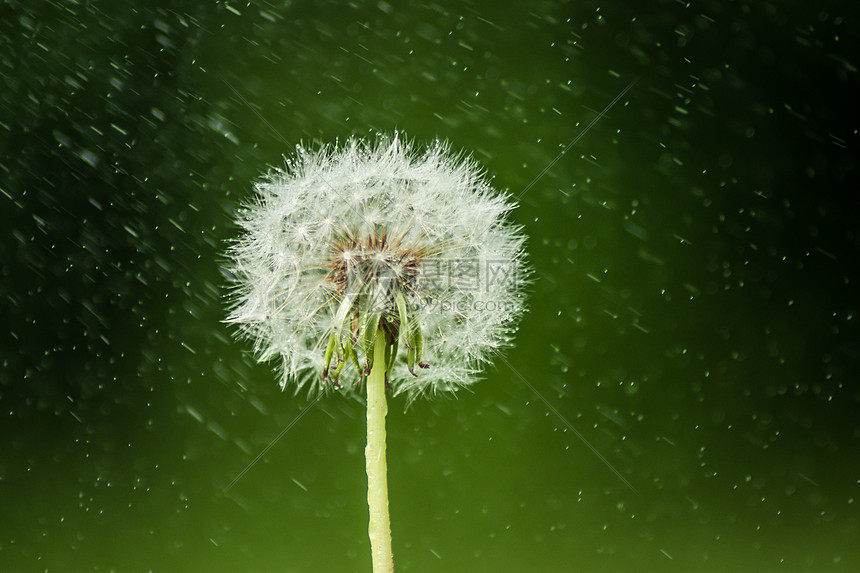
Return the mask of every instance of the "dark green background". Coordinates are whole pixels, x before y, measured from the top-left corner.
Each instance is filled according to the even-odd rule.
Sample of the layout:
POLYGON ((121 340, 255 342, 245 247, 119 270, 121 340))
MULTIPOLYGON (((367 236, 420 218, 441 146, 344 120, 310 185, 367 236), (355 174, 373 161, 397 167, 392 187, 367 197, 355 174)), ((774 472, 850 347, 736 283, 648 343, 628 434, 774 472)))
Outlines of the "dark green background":
POLYGON ((227 493, 222 490, 309 403, 306 396, 279 392, 271 367, 257 364, 224 324, 224 245, 235 233, 234 210, 251 195, 253 180, 299 144, 398 129, 422 143, 438 136, 475 155, 499 186, 517 195, 635 78, 637 84, 524 194, 512 219, 525 227, 535 279, 526 316, 507 360, 636 487, 633 493, 502 362, 455 400, 389 404, 389 472, 394 549, 398 570, 414 572, 832 570, 860 569, 860 375, 857 283, 860 279, 858 185, 858 12, 850 2, 614 2, 313 3, 307 2, 4 2, 0 11, 0 569, 6 571, 369 571, 363 452, 363 404, 333 395, 320 401, 227 493))

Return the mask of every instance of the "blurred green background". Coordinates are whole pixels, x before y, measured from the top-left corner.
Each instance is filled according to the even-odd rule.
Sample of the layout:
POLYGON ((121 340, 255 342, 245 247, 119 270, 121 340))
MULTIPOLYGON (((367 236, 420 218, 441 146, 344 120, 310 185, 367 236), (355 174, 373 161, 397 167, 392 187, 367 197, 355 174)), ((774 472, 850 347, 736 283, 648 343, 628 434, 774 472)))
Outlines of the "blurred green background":
POLYGON ((439 137, 475 156, 500 187, 522 197, 512 219, 525 227, 534 274, 530 307, 507 359, 637 490, 628 489, 503 362, 488 371, 485 381, 447 401, 389 404, 389 479, 396 569, 415 572, 860 570, 860 373, 857 282, 860 278, 858 175, 858 10, 849 2, 521 2, 3 2, 0 15, 0 571, 369 571, 361 401, 332 395, 318 402, 228 492, 223 490, 309 403, 308 397, 280 391, 271 365, 259 365, 224 324, 224 247, 236 233, 234 210, 252 195, 252 182, 298 144, 401 130, 420 143, 439 137), (639 81, 586 133, 598 113, 634 80, 639 81))

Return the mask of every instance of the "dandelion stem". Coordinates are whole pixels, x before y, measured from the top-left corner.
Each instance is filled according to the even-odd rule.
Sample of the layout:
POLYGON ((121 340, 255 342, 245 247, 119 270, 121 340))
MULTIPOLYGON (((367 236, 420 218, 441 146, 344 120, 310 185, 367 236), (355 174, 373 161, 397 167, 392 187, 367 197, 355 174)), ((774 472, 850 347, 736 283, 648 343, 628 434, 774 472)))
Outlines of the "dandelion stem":
POLYGON ((391 546, 390 522, 388 502, 385 419, 387 412, 385 392, 385 374, 386 370, 385 351, 387 343, 384 333, 378 329, 375 340, 373 367, 367 379, 367 443, 365 451, 368 482, 369 527, 368 531, 371 544, 373 573, 393 573, 393 556, 391 546))

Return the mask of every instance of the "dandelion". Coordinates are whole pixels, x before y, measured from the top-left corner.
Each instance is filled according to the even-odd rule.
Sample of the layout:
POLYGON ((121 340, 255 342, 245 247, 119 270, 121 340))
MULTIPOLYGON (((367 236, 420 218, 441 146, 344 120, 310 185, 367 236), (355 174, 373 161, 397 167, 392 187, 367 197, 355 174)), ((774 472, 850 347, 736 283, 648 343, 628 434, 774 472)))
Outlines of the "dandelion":
POLYGON ((365 382, 368 394, 368 444, 366 452, 369 486, 370 532, 375 572, 392 569, 385 461, 385 389, 411 400, 451 392, 474 383, 495 352, 511 343, 516 323, 523 311, 524 235, 504 218, 514 205, 506 196, 492 189, 473 160, 452 154, 447 144, 437 141, 419 153, 395 134, 371 144, 353 138, 344 144, 310 150, 300 147, 285 171, 275 170, 258 183, 256 200, 243 209, 238 217, 244 232, 230 250, 235 285, 229 321, 238 325, 240 335, 252 339, 259 360, 281 359, 282 387, 309 388, 313 391, 350 391, 365 382))

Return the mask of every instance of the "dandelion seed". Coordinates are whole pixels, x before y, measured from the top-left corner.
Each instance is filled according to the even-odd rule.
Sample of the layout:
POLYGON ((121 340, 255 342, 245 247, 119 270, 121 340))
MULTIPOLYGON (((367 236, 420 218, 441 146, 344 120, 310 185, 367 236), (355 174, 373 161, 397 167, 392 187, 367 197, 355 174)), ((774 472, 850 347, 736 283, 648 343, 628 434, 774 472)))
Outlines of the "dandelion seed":
POLYGON ((509 198, 491 189, 473 160, 452 154, 447 145, 438 141, 419 154, 396 135, 371 145, 352 138, 343 146, 323 147, 315 151, 299 148, 285 171, 273 171, 257 185, 257 199, 239 214, 244 233, 231 248, 232 272, 236 279, 229 321, 238 325, 240 334, 253 340, 259 360, 282 359, 283 385, 320 391, 352 388, 367 381, 367 432, 366 463, 370 517, 369 533, 375 573, 393 571, 388 505, 385 446, 386 387, 411 399, 452 391, 474 383, 494 352, 510 343, 516 322, 523 311, 524 235, 504 219, 513 206, 509 198))
POLYGON ((394 394, 406 394, 409 400, 451 391, 474 383, 495 351, 510 344, 515 324, 523 310, 523 237, 519 229, 504 220, 513 205, 507 197, 491 189, 474 161, 452 154, 445 143, 436 142, 419 154, 395 134, 372 145, 353 139, 342 146, 324 147, 315 151, 299 147, 284 171, 274 171, 257 184, 257 198, 238 215, 245 234, 231 247, 232 273, 236 278, 229 321, 238 325, 241 334, 253 340, 259 360, 282 359, 282 386, 315 390, 350 389, 371 371, 375 330, 385 333, 387 347, 386 379, 394 394))

